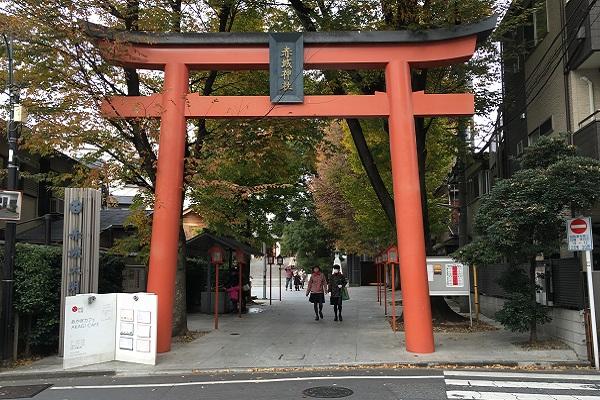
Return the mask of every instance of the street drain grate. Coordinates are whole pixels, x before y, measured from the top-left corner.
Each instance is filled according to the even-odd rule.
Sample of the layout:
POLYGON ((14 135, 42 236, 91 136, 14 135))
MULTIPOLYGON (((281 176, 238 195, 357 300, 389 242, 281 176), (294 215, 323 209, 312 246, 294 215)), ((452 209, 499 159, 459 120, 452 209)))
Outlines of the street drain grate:
POLYGON ((350 389, 344 387, 334 386, 321 386, 307 389, 302 392, 305 396, 316 398, 341 398, 351 396, 354 392, 350 389))
POLYGON ((11 386, 4 386, 0 387, 0 399, 15 399, 32 398, 46 389, 52 386, 51 384, 43 384, 41 385, 33 385, 11 386))

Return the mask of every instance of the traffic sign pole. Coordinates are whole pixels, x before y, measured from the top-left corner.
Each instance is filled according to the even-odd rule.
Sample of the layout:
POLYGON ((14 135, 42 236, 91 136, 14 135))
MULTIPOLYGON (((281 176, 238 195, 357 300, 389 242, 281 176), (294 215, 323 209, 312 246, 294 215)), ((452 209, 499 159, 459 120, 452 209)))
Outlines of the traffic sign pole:
POLYGON ((588 292, 590 312, 590 318, 592 334, 593 344, 594 358, 595 368, 600 371, 600 362, 598 350, 599 349, 598 342, 597 325, 595 305, 594 289, 593 285, 592 262, 592 252, 588 250, 585 252, 586 258, 586 268, 587 276, 588 292))
POLYGON ((592 230, 591 218, 587 217, 581 217, 567 220, 567 242, 569 251, 580 251, 585 253, 586 265, 586 270, 590 315, 590 328, 592 332, 592 336, 594 357, 594 365, 597 370, 600 370, 599 351, 597 325, 593 279, 592 262, 593 239, 592 230))

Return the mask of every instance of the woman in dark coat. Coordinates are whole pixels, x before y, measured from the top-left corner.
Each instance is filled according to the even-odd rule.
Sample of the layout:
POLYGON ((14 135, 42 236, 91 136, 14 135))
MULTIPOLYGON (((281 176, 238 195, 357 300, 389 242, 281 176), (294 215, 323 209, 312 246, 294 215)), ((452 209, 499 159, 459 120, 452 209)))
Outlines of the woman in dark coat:
POLYGON ((323 319, 323 315, 322 311, 325 300, 324 296, 327 291, 327 283, 325 275, 321 271, 320 267, 315 266, 312 273, 307 285, 306 296, 310 295, 309 300, 314 306, 314 311, 316 316, 315 320, 323 319))
POLYGON ((335 314, 334 321, 343 321, 342 312, 342 289, 347 285, 347 281, 344 275, 341 274, 340 267, 339 265, 334 265, 332 274, 330 280, 329 284, 330 298, 330 304, 334 306, 334 312, 335 314))

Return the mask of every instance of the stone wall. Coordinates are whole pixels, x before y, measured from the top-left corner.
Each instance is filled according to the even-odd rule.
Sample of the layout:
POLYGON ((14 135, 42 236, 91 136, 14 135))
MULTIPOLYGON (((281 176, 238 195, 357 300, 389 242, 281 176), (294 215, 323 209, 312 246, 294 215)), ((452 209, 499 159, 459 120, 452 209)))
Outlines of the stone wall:
MULTIPOLYGON (((554 338, 563 342, 575 351, 578 357, 583 360, 587 360, 587 350, 584 318, 583 311, 565 309, 556 307, 552 307, 550 312, 551 322, 538 327, 539 337, 554 338)), ((503 306, 504 299, 490 296, 480 296, 480 309, 481 313, 490 318, 494 318, 494 314, 503 306)))

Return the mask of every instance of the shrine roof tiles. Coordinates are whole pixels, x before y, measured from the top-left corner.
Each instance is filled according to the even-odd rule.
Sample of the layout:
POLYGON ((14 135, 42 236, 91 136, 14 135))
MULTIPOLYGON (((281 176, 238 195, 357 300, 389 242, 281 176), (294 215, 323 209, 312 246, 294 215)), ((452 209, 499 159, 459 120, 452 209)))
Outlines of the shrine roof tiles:
MULTIPOLYGON (((347 31, 325 32, 304 32, 304 44, 309 45, 346 44, 374 44, 397 43, 412 43, 447 40, 476 35, 479 43, 487 39, 496 26, 498 16, 494 15, 475 23, 463 24, 442 28, 418 30, 386 31, 347 31)), ((104 26, 84 21, 81 26, 88 36, 97 39, 121 41, 130 43, 167 46, 200 45, 222 45, 240 46, 263 45, 268 46, 269 40, 269 33, 261 32, 233 32, 229 33, 217 32, 203 33, 193 32, 185 33, 167 32, 135 32, 112 29, 104 26)))

